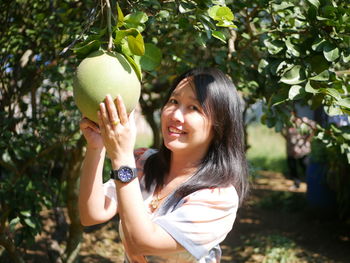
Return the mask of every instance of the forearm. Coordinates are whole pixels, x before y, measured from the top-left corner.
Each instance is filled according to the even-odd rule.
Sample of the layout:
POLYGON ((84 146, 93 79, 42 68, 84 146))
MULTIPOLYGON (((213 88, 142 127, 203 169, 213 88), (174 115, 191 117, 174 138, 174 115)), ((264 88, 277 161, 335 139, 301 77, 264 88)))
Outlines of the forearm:
POLYGON ((137 179, 127 184, 123 184, 119 182, 116 182, 117 188, 118 208, 123 230, 129 250, 132 255, 154 255, 178 251, 183 249, 168 233, 155 223, 154 224, 146 210, 141 193, 138 179, 137 179))
POLYGON ((104 194, 103 183, 103 168, 105 156, 105 148, 92 149, 88 148, 86 154, 82 167, 81 172, 80 184, 79 201, 80 218, 83 225, 91 225, 103 222, 111 218, 111 211, 110 211, 112 207, 108 206, 106 208, 106 198, 104 194))

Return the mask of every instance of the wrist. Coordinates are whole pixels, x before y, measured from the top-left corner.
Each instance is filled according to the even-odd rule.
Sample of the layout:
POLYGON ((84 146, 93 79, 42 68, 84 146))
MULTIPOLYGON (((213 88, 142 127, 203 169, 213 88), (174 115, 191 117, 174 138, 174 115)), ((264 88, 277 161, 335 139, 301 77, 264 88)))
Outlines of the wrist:
POLYGON ((87 145, 86 149, 89 151, 98 152, 100 152, 105 151, 105 147, 103 146, 95 146, 87 145))
POLYGON ((129 155, 131 156, 123 156, 123 158, 115 158, 111 159, 111 161, 112 169, 115 170, 119 169, 122 166, 128 166, 132 168, 136 167, 136 165, 135 160, 133 155, 129 155))

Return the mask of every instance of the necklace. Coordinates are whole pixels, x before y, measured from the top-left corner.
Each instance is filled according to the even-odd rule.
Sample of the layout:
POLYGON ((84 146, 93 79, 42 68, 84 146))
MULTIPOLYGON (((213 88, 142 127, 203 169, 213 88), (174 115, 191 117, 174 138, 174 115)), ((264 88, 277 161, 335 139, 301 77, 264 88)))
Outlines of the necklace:
POLYGON ((150 206, 152 213, 158 208, 161 203, 162 200, 168 196, 171 192, 171 191, 162 197, 159 197, 159 192, 161 191, 157 191, 157 193, 155 197, 154 197, 150 203, 150 206))

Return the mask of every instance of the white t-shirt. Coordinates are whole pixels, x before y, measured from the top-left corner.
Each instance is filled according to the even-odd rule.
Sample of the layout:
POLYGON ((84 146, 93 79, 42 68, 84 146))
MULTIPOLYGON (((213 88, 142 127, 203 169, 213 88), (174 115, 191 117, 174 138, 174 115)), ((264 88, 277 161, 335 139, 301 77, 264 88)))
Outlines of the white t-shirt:
MULTIPOLYGON (((140 185, 146 209, 154 223, 158 224, 186 249, 186 251, 159 256, 145 256, 146 262, 155 263, 215 263, 220 262, 221 252, 219 245, 231 230, 236 217, 239 202, 237 192, 233 186, 219 188, 199 190, 183 198, 178 202, 169 207, 165 204, 174 197, 170 194, 157 210, 152 213, 150 206, 155 188, 155 184, 151 186, 150 191, 146 191, 144 177, 140 181, 140 185)), ((138 172, 143 173, 143 167, 145 160, 156 150, 148 149, 141 149, 136 152, 136 157, 138 172)), ((111 179, 104 184, 105 194, 113 201, 117 202, 116 197, 116 190, 114 181, 111 179)), ((121 238, 123 242, 123 234, 120 227, 121 238)))

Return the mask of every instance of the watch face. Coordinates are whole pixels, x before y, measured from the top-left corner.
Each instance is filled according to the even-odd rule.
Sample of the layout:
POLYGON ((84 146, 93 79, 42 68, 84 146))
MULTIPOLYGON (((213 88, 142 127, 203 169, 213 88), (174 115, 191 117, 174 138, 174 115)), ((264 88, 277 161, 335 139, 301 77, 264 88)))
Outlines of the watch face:
POLYGON ((128 167, 121 167, 118 172, 118 179, 119 177, 120 181, 125 182, 129 182, 134 178, 134 174, 132 169, 128 167))

